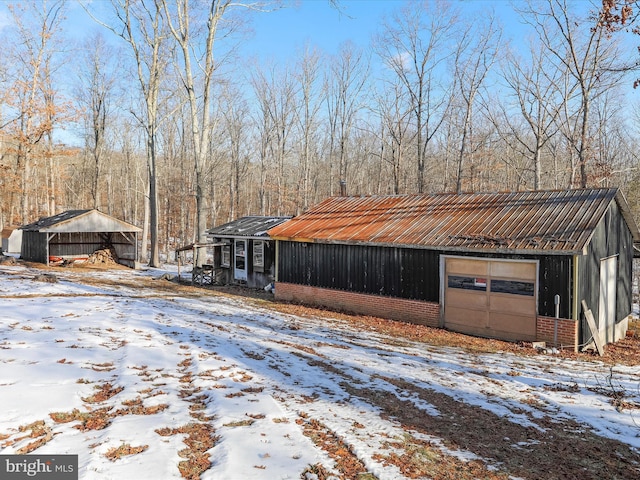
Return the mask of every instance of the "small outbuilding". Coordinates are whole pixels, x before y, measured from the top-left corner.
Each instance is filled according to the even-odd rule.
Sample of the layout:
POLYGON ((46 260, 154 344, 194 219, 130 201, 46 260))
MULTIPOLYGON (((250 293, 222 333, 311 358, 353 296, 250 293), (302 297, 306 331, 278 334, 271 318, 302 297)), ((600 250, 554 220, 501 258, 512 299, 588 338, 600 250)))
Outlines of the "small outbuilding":
POLYGON ((19 254, 21 249, 22 235, 22 231, 17 227, 3 227, 0 237, 1 237, 1 249, 4 253, 13 254, 19 254))
POLYGON ((276 297, 357 313, 374 315, 448 329, 473 335, 515 341, 542 341, 576 349, 592 341, 594 334, 585 317, 585 304, 596 320, 596 334, 605 343, 616 341, 625 335, 632 308, 632 266, 635 242, 640 241, 640 233, 622 193, 614 188, 559 191, 345 197, 329 198, 303 214, 268 231, 277 244, 276 297))
POLYGON ((134 268, 138 257, 138 235, 142 229, 103 213, 95 209, 86 210, 71 210, 49 217, 43 218, 33 223, 20 227, 23 233, 21 251, 21 259, 48 264, 63 261, 87 260, 97 250, 109 249, 115 253, 114 260, 121 264, 134 268))
POLYGON ((213 244, 222 244, 219 257, 215 261, 214 267, 221 269, 223 275, 217 275, 218 281, 225 284, 239 284, 254 288, 264 288, 273 282, 275 277, 275 252, 274 243, 267 234, 268 230, 290 219, 292 217, 270 216, 246 216, 215 227, 207 231, 208 240, 213 244))

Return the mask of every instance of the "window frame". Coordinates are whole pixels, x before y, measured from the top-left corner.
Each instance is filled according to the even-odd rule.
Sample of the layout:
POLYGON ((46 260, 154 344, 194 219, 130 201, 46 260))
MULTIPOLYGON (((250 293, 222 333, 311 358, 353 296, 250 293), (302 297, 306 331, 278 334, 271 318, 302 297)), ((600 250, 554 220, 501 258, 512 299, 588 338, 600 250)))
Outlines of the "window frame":
POLYGON ((253 243, 253 264, 254 270, 260 272, 264 272, 265 266, 265 252, 266 248, 265 241, 261 240, 255 240, 253 243))

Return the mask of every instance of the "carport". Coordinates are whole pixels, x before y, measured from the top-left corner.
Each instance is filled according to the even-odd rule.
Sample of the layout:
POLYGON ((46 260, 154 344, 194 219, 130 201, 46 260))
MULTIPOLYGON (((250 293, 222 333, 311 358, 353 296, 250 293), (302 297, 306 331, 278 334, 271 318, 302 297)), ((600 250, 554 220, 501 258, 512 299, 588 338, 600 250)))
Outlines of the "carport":
POLYGON ((20 227, 23 233, 23 237, 21 249, 21 258, 25 260, 43 263, 48 265, 52 262, 81 260, 86 259, 95 251, 106 248, 113 249, 118 263, 134 268, 138 257, 138 234, 141 229, 129 223, 120 220, 94 209, 88 210, 71 210, 49 217, 42 218, 35 222, 20 227))

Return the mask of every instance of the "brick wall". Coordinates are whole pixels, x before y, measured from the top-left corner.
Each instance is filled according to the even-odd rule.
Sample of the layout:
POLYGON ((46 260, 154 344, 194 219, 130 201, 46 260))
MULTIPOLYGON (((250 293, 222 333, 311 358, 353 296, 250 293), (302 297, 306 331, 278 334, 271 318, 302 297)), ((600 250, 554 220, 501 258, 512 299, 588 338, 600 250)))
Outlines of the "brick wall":
MULTIPOLYGON (((275 297, 280 300, 291 301, 328 308, 333 310, 356 314, 369 315, 436 327, 440 327, 440 307, 438 303, 380 296, 294 284, 277 282, 275 290, 275 297)), ((558 319, 557 334, 558 346, 569 347, 577 350, 578 340, 578 322, 570 319, 558 319)), ((538 341, 544 341, 549 345, 553 345, 554 337, 555 319, 551 317, 538 316, 537 321, 536 336, 538 341)))
MULTIPOLYGON (((577 351, 578 339, 578 322, 571 319, 563 319, 561 318, 557 320, 557 346, 571 347, 577 351)), ((549 345, 553 345, 554 339, 554 332, 556 319, 552 317, 537 316, 537 330, 536 335, 538 341, 545 341, 549 345)))
POLYGON ((305 304, 325 307, 333 310, 365 315, 369 315, 435 327, 439 327, 440 307, 438 303, 420 301, 391 297, 380 296, 287 283, 276 282, 275 297, 280 300, 300 302, 305 304))

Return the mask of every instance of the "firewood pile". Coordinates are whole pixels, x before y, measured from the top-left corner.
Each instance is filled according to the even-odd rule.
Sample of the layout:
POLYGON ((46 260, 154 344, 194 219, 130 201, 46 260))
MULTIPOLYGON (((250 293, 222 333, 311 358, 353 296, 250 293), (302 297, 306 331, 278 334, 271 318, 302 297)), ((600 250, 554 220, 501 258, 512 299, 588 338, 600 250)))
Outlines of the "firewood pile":
POLYGON ((17 262, 15 258, 11 256, 7 256, 2 254, 0 254, 0 264, 13 265, 17 264, 17 262))
POLYGON ((90 255, 88 259, 88 263, 95 264, 118 264, 118 257, 113 247, 107 247, 95 251, 90 255))

